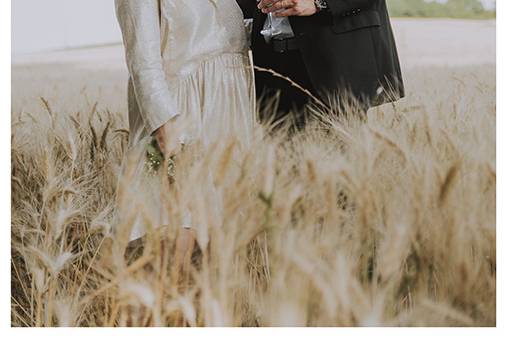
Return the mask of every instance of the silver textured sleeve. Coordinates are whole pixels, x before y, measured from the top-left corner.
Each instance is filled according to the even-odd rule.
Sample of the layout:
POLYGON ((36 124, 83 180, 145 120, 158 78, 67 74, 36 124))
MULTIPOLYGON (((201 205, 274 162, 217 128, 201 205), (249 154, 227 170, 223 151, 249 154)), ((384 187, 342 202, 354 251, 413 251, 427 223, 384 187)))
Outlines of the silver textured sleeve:
POLYGON ((178 115, 177 106, 171 96, 163 68, 161 52, 159 6, 159 0, 115 0, 116 14, 121 28, 125 50, 126 62, 133 84, 135 94, 140 110, 141 115, 147 130, 151 134, 170 119, 178 115))

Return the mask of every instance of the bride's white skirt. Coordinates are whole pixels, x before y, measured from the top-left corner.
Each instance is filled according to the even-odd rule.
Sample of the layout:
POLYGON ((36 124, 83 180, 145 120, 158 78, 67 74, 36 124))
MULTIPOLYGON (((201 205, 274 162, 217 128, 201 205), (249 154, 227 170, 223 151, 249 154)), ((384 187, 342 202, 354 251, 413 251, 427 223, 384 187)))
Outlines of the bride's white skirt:
POLYGON ((188 120, 187 138, 194 139, 199 139, 206 144, 208 144, 228 135, 242 135, 243 141, 248 142, 255 119, 253 108, 255 97, 252 71, 247 54, 230 53, 218 56, 202 62, 197 70, 188 76, 177 78, 178 84, 176 88, 176 100, 180 110, 188 120))
MULTIPOLYGON (((185 144, 198 143, 205 147, 227 137, 234 136, 241 142, 247 144, 251 141, 255 120, 255 97, 253 75, 250 61, 246 53, 230 53, 213 57, 202 62, 186 76, 175 78, 167 77, 180 111, 180 118, 184 119, 185 129, 179 137, 185 144)), ((123 224, 129 228, 131 241, 146 234, 148 224, 161 226, 169 224, 169 217, 163 201, 163 189, 160 176, 146 172, 145 159, 146 146, 151 142, 151 136, 141 133, 137 135, 130 135, 136 139, 130 141, 130 147, 124 162, 118 188, 118 201, 115 226, 120 228, 123 224)), ((178 226, 192 227, 192 214, 187 210, 182 210, 178 226)))

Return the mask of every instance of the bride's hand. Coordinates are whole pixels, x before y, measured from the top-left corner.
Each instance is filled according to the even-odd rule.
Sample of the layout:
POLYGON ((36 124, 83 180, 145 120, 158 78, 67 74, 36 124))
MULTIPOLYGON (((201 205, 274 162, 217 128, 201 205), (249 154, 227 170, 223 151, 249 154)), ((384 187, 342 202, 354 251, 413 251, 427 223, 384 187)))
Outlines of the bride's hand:
POLYGON ((178 116, 173 118, 156 130, 155 135, 156 139, 161 151, 166 159, 177 154, 181 149, 181 135, 183 134, 183 130, 182 119, 178 116))

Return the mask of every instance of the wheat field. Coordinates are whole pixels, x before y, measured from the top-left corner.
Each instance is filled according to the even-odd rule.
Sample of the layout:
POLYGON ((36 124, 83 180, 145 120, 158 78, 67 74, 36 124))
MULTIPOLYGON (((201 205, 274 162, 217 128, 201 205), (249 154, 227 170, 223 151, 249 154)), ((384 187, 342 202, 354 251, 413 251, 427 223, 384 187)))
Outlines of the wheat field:
MULTIPOLYGON (((12 326, 495 326, 496 320, 496 220, 495 65, 455 66, 425 65, 406 69, 407 97, 398 103, 370 110, 368 122, 362 124, 351 116, 331 119, 328 129, 315 124, 289 141, 280 134, 266 136, 260 126, 252 143, 246 146, 232 136, 208 147, 188 148, 176 161, 176 181, 159 196, 167 207, 167 224, 161 228, 149 199, 143 199, 143 185, 135 184, 134 169, 144 158, 143 152, 128 156, 124 172, 122 165, 128 140, 124 86, 125 73, 105 68, 99 70, 71 65, 26 65, 13 67, 12 158, 12 306, 12 326), (175 281, 171 272, 177 227, 186 208, 192 212, 197 240, 190 274, 184 285, 175 281), (129 234, 135 222, 141 222, 149 229, 143 239, 129 243, 129 234)), ((167 188, 162 174, 152 173, 150 177, 167 188)))

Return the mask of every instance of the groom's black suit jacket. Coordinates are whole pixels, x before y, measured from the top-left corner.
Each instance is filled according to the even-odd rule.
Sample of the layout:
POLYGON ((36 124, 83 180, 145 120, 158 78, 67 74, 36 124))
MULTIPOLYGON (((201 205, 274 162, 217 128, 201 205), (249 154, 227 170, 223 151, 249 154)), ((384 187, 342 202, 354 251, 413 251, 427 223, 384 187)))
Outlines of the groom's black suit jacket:
MULTIPOLYGON (((394 101, 404 96, 404 89, 398 56, 385 0, 327 0, 329 10, 306 17, 290 17, 290 23, 297 39, 299 48, 314 88, 324 100, 328 93, 342 93, 347 90, 368 107, 394 101)), ((270 68, 269 49, 261 33, 266 17, 256 6, 256 0, 237 0, 247 18, 253 18, 252 47, 256 66, 270 68)))

